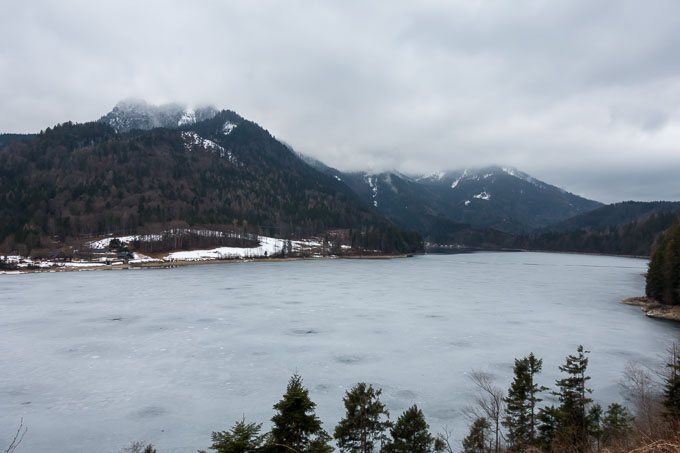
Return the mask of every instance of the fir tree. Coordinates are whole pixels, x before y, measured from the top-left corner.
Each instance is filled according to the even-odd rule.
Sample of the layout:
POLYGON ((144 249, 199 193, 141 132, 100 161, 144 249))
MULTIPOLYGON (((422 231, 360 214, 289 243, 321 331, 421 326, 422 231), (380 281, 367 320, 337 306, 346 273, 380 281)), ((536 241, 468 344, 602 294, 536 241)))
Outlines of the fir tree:
POLYGON ((389 413, 379 399, 381 389, 375 390, 372 386, 362 382, 347 391, 343 399, 346 410, 346 415, 335 428, 334 437, 337 441, 338 446, 342 452, 359 453, 369 453, 374 451, 376 444, 382 437, 385 430, 391 426, 388 420, 383 420, 383 416, 389 418, 389 413))
POLYGON ((585 350, 581 344, 577 349, 577 355, 571 355, 567 356, 565 365, 559 367, 560 371, 567 374, 565 378, 558 380, 556 384, 559 390, 554 394, 559 397, 560 405, 557 411, 558 418, 557 435, 560 441, 577 449, 585 449, 588 442, 588 432, 589 422, 587 408, 592 401, 587 395, 593 391, 585 386, 590 377, 586 373, 588 362, 586 355, 590 352, 585 350))
POLYGON ((475 419, 467 436, 462 440, 463 453, 486 453, 492 451, 489 445, 490 439, 490 435, 491 425, 485 417, 482 417, 475 419))
POLYGON ((514 451, 523 451, 530 446, 536 446, 536 404, 543 400, 538 398, 538 394, 548 389, 535 383, 535 376, 541 372, 542 366, 542 360, 536 358, 532 353, 527 357, 515 360, 514 373, 514 378, 505 400, 506 406, 505 410, 506 416, 503 421, 503 425, 508 429, 509 450, 514 451))
POLYGON ((403 412, 390 431, 392 440, 383 450, 390 453, 428 453, 432 452, 434 439, 429 432, 429 427, 421 410, 415 405, 403 412))
MULTIPOLYGON (((248 423, 243 419, 233 426, 229 431, 215 432, 212 433, 212 445, 209 449, 214 450, 218 453, 252 453, 260 450, 266 438, 266 435, 260 435, 262 424, 248 423)), ((199 453, 206 453, 204 452, 199 450, 199 453)))
POLYGON ((314 412, 316 405, 309 397, 308 390, 303 386, 301 376, 294 374, 288 384, 286 392, 283 397, 274 407, 277 412, 271 419, 273 424, 270 443, 274 445, 273 451, 283 452, 292 449, 299 452, 320 452, 333 451, 327 444, 330 437, 321 427, 321 422, 314 412))

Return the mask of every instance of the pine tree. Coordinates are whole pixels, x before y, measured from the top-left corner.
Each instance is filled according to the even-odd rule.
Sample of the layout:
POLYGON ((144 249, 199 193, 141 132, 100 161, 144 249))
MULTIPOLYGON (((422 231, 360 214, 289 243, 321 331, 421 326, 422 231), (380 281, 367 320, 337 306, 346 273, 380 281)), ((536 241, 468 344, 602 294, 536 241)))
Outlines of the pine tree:
POLYGON ((559 397, 560 405, 557 411, 557 419, 558 423, 556 435, 560 442, 578 449, 585 449, 588 442, 588 431, 589 423, 587 409, 592 400, 586 396, 593 391, 585 386, 590 377, 586 373, 588 362, 586 355, 590 352, 585 350, 581 344, 577 349, 577 355, 567 355, 566 364, 558 368, 568 376, 555 382, 559 390, 554 394, 559 397))
POLYGON ((389 418, 389 413, 379 399, 381 389, 375 390, 372 386, 362 382, 347 391, 343 399, 346 410, 346 415, 335 428, 334 435, 341 452, 360 453, 369 453, 374 451, 376 444, 381 438, 385 430, 391 426, 388 420, 383 420, 383 416, 389 418))
MULTIPOLYGON (((265 440, 266 435, 260 435, 262 424, 246 423, 244 418, 233 426, 229 431, 213 432, 211 437, 213 443, 210 449, 214 450, 218 453, 251 453, 260 450, 265 440)), ((202 450, 198 453, 205 453, 202 450)))
POLYGON ((317 452, 332 451, 331 447, 326 444, 330 436, 321 428, 321 422, 314 412, 316 405, 309 397, 308 390, 303 386, 301 376, 294 374, 288 384, 286 392, 283 397, 274 407, 277 412, 271 419, 273 424, 270 443, 274 445, 273 451, 281 452, 293 450, 300 452, 313 451, 317 452))
POLYGON ((663 294, 664 281, 663 272, 665 257, 665 234, 662 234, 659 238, 650 258, 646 279, 646 284, 645 291, 647 297, 660 301, 662 300, 663 294))
POLYGON ((625 407, 617 403, 613 403, 608 406, 603 418, 602 435, 603 443, 607 446, 611 446, 618 449, 625 447, 626 439, 631 431, 631 423, 633 419, 630 415, 625 407))
POLYGON ((665 291, 665 303, 673 305, 680 305, 680 221, 677 221, 669 230, 669 242, 667 246, 667 266, 666 275, 667 281, 665 291))
POLYGON ((434 439, 429 432, 429 427, 421 410, 415 405, 403 412, 390 431, 392 440, 383 450, 390 453, 432 453, 434 439))
POLYGON ((558 424, 558 416, 559 412, 558 409, 553 406, 548 406, 540 409, 537 416, 537 421, 539 422, 538 429, 537 443, 542 451, 551 451, 556 435, 558 424))
POLYGON ((589 408, 588 415, 588 427, 587 429, 589 438, 593 440, 595 444, 597 453, 600 451, 604 433, 603 420, 602 421, 603 412, 602 407, 598 404, 594 404, 589 408))
POLYGON ((542 360, 536 358, 532 353, 527 357, 515 360, 514 373, 514 378, 505 400, 506 406, 505 410, 506 416, 503 421, 503 425, 508 429, 508 439, 510 451, 523 451, 530 446, 536 446, 536 404, 543 400, 538 398, 538 394, 548 389, 535 383, 535 376, 541 372, 542 366, 542 360))
POLYGON ((668 370, 664 380, 664 396, 663 403, 665 410, 665 414, 667 418, 680 421, 680 349, 677 344, 673 344, 669 350, 669 358, 666 366, 668 370))
POLYGON ((463 453, 487 453, 491 451, 489 444, 490 442, 490 435, 491 425, 485 417, 481 417, 474 420, 474 421, 467 436, 462 440, 463 453))
POLYGON ((651 256, 646 279, 646 294, 647 296, 665 304, 674 305, 680 304, 680 221, 676 221, 670 228, 658 237, 653 251, 651 256))

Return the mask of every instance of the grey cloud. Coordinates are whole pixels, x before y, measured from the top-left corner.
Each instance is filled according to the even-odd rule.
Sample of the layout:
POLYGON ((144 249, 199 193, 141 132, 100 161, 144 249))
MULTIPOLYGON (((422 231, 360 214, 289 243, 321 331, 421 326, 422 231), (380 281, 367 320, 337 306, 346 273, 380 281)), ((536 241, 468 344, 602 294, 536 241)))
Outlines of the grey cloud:
POLYGON ((0 131, 31 132, 65 120, 84 121, 98 118, 124 97, 137 96, 155 103, 178 101, 229 108, 257 122, 302 152, 344 170, 366 169, 415 172, 498 163, 512 165, 565 188, 599 200, 679 198, 673 173, 680 175, 680 41, 680 4, 673 0, 637 1, 593 1, 577 0, 497 2, 442 1, 263 1, 253 2, 130 2, 42 1, 4 4, 0 24, 0 131), (636 179, 637 168, 648 172, 636 179))

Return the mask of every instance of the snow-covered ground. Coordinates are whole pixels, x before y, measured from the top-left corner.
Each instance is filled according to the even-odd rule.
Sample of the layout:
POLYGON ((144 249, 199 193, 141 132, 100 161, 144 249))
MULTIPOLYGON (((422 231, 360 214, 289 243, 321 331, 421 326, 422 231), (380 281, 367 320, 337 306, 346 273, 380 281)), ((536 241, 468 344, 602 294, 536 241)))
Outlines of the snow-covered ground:
MULTIPOLYGON (((263 236, 257 236, 260 246, 254 247, 220 247, 209 249, 203 249, 187 251, 177 251, 168 254, 161 259, 167 261, 195 261, 229 259, 240 259, 271 257, 281 253, 287 245, 288 240, 263 236)), ((157 235, 144 235, 114 236, 88 242, 88 246, 94 249, 102 249, 109 246, 110 241, 116 239, 122 244, 130 244, 136 240, 160 240, 164 237, 162 233, 157 235)), ((315 239, 290 241, 293 252, 309 251, 322 246, 321 242, 315 239)), ((179 233, 206 234, 226 234, 218 231, 186 229, 188 230, 175 230, 179 233)), ((149 262, 158 260, 137 253, 134 260, 129 262, 149 262)))
MULTIPOLYGON (((272 257, 279 255, 288 245, 288 240, 263 236, 258 236, 259 245, 255 247, 224 247, 172 252, 160 258, 153 258, 138 252, 132 252, 133 258, 126 261, 130 264, 181 261, 200 261, 234 259, 248 259, 272 257)), ((0 255, 0 260, 4 259, 8 262, 16 264, 17 269, 0 271, 0 274, 15 273, 37 268, 43 269, 50 268, 92 268, 115 264, 123 264, 123 260, 118 260, 104 254, 94 254, 98 257, 89 261, 79 260, 69 261, 33 260, 19 256, 13 255, 5 257, 0 255)), ((121 244, 128 245, 137 240, 163 240, 164 234, 155 235, 139 235, 113 236, 88 242, 84 245, 92 249, 99 250, 107 248, 112 240, 117 239, 121 244)), ((315 239, 290 241, 291 253, 303 253, 308 256, 317 256, 322 243, 315 239)), ((187 230, 173 230, 178 233, 209 234, 227 234, 215 231, 186 229, 187 230)))
POLYGON ((116 239, 122 244, 129 244, 137 240, 154 241, 158 241, 162 239, 162 235, 130 235, 126 236, 113 236, 93 241, 87 242, 85 245, 93 249, 103 249, 109 246, 110 241, 116 239))
POLYGON ((177 260, 190 261, 242 258, 250 258, 272 256, 281 252, 286 244, 286 240, 266 237, 258 237, 260 244, 258 247, 249 248, 231 247, 222 247, 211 249, 203 250, 183 251, 173 252, 163 258, 167 261, 179 261, 177 260))
MULTIPOLYGON (((281 253, 287 245, 288 240, 259 236, 258 240, 261 244, 257 247, 248 248, 234 247, 222 247, 211 249, 173 252, 162 258, 166 261, 194 261, 209 260, 232 259, 241 259, 271 257, 281 253)), ((319 241, 307 240, 305 241, 291 241, 292 251, 297 252, 306 251, 322 245, 319 241)))
POLYGON ((0 274, 12 274, 25 272, 26 270, 38 268, 41 269, 53 268, 57 269, 62 268, 89 268, 105 266, 106 262, 76 260, 72 261, 64 261, 36 260, 19 256, 0 256, 0 260, 4 259, 9 263, 16 264, 16 270, 12 270, 0 271, 0 274))

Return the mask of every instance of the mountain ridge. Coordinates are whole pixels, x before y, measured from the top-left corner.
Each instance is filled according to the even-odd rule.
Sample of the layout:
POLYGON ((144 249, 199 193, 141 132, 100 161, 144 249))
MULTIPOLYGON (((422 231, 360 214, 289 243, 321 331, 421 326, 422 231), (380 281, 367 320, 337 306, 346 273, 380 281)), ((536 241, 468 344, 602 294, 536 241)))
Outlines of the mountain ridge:
POLYGON ((366 203, 398 225, 416 229, 425 235, 431 222, 419 222, 413 217, 424 216, 433 219, 442 219, 479 228, 492 228, 506 233, 519 234, 539 229, 602 206, 599 202, 586 199, 544 182, 512 167, 492 166, 436 172, 426 175, 407 175, 396 171, 376 172, 342 172, 326 165, 315 159, 304 156, 304 160, 319 170, 343 181, 366 203))

